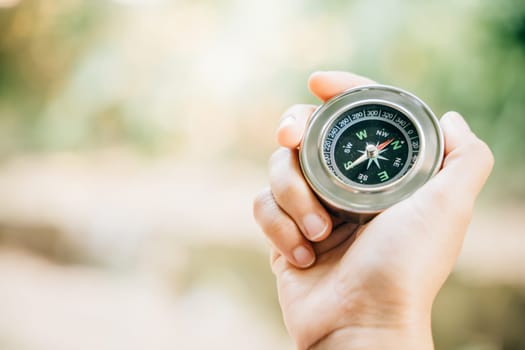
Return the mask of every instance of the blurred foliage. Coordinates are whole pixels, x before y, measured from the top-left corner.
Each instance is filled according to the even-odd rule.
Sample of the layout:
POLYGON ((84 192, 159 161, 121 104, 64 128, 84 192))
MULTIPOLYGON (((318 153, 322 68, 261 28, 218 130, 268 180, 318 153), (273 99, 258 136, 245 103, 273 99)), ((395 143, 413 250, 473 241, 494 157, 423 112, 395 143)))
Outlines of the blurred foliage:
POLYGON ((382 82, 403 87, 420 95, 439 115, 452 108, 464 114, 478 134, 489 143, 496 155, 497 166, 493 179, 492 192, 518 198, 525 198, 525 187, 521 182, 525 169, 520 150, 525 149, 525 117, 525 3, 521 0, 444 2, 399 1, 310 1, 284 4, 270 1, 267 5, 235 1, 117 1, 26 0, 0 11, 0 154, 4 159, 18 152, 90 149, 124 144, 142 150, 186 152, 196 129, 209 129, 206 118, 190 121, 195 115, 213 113, 231 128, 232 132, 212 142, 226 142, 217 154, 222 157, 239 157, 263 162, 274 146, 271 131, 282 109, 298 100, 317 102, 305 91, 305 79, 315 69, 343 69, 361 73, 382 82), (265 118, 264 128, 261 134, 261 123, 265 118))
POLYGON ((473 281, 466 280, 453 275, 441 291, 434 305, 433 322, 433 331, 437 349, 464 349, 489 350, 493 349, 512 350, 518 350, 525 349, 525 340, 523 332, 525 328, 525 290, 510 286, 481 285, 473 281))

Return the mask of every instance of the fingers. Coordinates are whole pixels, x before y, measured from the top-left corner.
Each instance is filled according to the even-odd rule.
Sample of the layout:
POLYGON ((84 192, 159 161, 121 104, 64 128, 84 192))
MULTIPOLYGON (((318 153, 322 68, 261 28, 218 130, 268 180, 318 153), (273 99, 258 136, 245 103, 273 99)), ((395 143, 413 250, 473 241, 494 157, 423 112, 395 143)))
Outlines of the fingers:
POLYGON ((286 212, 300 230, 305 237, 312 241, 319 241, 324 239, 331 233, 332 225, 330 215, 320 203, 308 185, 301 172, 297 155, 297 151, 284 148, 281 148, 272 155, 270 162, 270 182, 273 195, 280 208, 286 212))
POLYGON ((254 202, 253 210, 255 219, 274 246, 286 259, 297 267, 304 268, 311 266, 315 261, 315 254, 310 243, 306 240, 293 221, 276 203, 270 189, 266 189, 257 196, 254 202))
MULTIPOLYGON (((320 203, 308 185, 301 172, 296 149, 301 143, 304 131, 309 119, 316 107, 312 105, 294 105, 284 113, 276 135, 279 145, 283 147, 274 153, 270 162, 270 178, 271 190, 267 190, 257 197, 254 203, 254 215, 257 221, 277 251, 293 264, 299 267, 307 267, 314 263, 315 255, 311 242, 323 241, 330 235, 333 225, 330 215, 320 203)), ((322 100, 326 100, 350 88, 373 83, 373 81, 350 73, 340 72, 317 72, 310 77, 309 84, 311 91, 322 100)), ((320 246, 321 251, 337 244, 343 239, 343 235, 336 235, 333 240, 327 241, 326 247, 320 246)), ((274 260, 284 261, 280 258, 274 260)))
POLYGON ((300 145, 306 125, 316 106, 304 104, 300 104, 290 107, 283 115, 280 124, 277 130, 277 139, 280 146, 291 148, 296 148, 300 145))
POLYGON ((309 79, 308 84, 311 92, 321 100, 326 101, 335 96, 351 88, 376 83, 372 80, 349 72, 333 71, 320 71, 312 74, 309 79))

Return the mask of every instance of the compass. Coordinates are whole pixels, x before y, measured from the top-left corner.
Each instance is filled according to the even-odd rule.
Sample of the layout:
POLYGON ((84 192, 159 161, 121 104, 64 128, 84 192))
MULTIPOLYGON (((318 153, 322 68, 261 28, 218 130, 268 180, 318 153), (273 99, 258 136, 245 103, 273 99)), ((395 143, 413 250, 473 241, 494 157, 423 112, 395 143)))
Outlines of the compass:
POLYGON ((398 88, 381 85, 370 85, 349 90, 329 100, 314 112, 307 127, 300 152, 300 161, 303 174, 311 187, 326 207, 336 214, 354 222, 365 223, 387 208, 411 195, 438 171, 442 163, 444 146, 443 137, 437 118, 426 104, 415 96, 398 88))

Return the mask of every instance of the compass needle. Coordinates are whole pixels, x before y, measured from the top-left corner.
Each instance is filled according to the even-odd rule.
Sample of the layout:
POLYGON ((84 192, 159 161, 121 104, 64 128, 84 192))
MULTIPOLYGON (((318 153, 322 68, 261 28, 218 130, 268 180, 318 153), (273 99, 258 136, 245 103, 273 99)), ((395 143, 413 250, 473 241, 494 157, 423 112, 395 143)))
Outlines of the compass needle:
POLYGON ((395 140, 392 138, 378 145, 377 148, 380 151, 384 151, 389 144, 395 140))
POLYGON ((359 158, 352 162, 351 163, 351 164, 348 168, 347 166, 347 170, 349 170, 360 164, 369 158, 366 156, 368 155, 364 154, 363 155, 359 157, 359 158))

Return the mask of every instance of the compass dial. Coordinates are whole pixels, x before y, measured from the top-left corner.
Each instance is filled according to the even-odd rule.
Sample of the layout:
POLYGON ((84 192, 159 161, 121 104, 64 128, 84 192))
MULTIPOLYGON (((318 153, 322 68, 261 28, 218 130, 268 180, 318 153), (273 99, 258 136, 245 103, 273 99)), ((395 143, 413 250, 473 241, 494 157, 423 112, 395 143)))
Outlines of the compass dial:
POLYGON ((379 186, 388 184, 400 178, 413 166, 417 159, 419 151, 420 137, 416 127, 409 117, 400 111, 388 106, 375 104, 369 104, 355 107, 342 114, 328 127, 323 142, 322 155, 328 170, 342 182, 351 185, 379 186))

